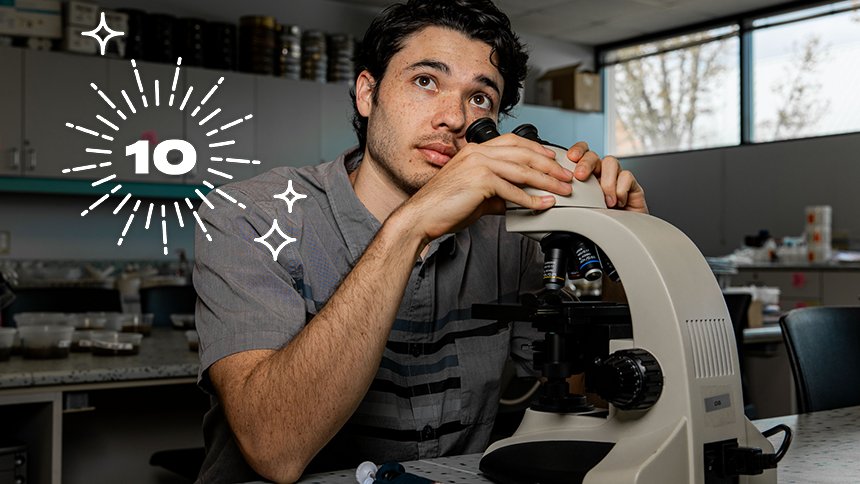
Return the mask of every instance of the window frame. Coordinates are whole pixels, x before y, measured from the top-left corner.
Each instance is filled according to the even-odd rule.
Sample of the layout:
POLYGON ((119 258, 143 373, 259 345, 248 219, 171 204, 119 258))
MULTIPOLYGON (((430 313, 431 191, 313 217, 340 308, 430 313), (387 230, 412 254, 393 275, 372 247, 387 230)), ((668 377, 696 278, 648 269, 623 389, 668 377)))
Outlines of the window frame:
POLYGON ((606 66, 617 63, 603 60, 608 53, 622 48, 645 44, 710 30, 736 25, 740 46, 739 50, 740 82, 740 144, 716 147, 631 155, 631 157, 638 157, 726 148, 764 144, 858 133, 860 131, 767 141, 754 142, 753 63, 753 32, 790 23, 801 22, 815 18, 841 13, 848 10, 842 10, 822 13, 789 21, 754 27, 754 22, 761 19, 839 3, 843 3, 847 0, 828 0, 820 1, 799 0, 780 5, 754 10, 668 30, 595 46, 594 51, 594 64, 602 76, 607 149, 615 138, 609 108, 611 91, 606 73, 606 66))

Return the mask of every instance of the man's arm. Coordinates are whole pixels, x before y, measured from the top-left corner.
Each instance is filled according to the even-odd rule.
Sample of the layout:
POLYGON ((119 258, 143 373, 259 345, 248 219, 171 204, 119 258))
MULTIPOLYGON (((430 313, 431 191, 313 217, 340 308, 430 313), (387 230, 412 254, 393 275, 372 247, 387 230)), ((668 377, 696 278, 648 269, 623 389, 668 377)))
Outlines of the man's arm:
POLYGON ((223 403, 227 418, 246 461, 261 475, 276 482, 295 482, 310 461, 346 422, 358 406, 376 374, 388 336, 412 269, 426 241, 408 225, 393 216, 382 228, 361 259, 326 305, 294 339, 281 351, 260 350, 238 353, 217 361, 209 369, 210 378, 223 403))

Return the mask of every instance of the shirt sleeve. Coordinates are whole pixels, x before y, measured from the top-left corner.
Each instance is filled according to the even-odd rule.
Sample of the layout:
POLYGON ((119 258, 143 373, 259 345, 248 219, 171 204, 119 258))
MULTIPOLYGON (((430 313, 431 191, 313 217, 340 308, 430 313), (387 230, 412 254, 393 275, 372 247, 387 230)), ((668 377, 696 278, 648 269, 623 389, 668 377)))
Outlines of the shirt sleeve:
MULTIPOLYGON (((200 337, 198 385, 207 393, 214 394, 208 375, 208 368, 221 358, 244 351, 264 349, 280 350, 301 331, 306 323, 306 303, 301 293, 297 290, 295 274, 300 273, 302 265, 295 242, 284 246, 275 260, 271 249, 253 239, 266 235, 278 219, 278 229, 295 238, 291 231, 291 222, 278 214, 274 209, 269 210, 251 201, 245 209, 214 196, 208 196, 212 209, 207 204, 201 205, 199 213, 207 231, 195 230, 195 264, 193 279, 198 298, 196 309, 196 326, 200 337)), ((275 232, 265 239, 275 250, 285 239, 275 232)), ((228 186, 221 189, 240 199, 252 200, 239 190, 228 186)))
MULTIPOLYGON (((534 369, 533 362, 534 351, 530 349, 522 349, 522 345, 530 345, 536 340, 543 339, 543 333, 534 328, 529 322, 514 322, 512 330, 511 351, 511 357, 516 365, 517 375, 521 377, 540 377, 539 373, 534 369)), ((519 295, 536 292, 543 288, 542 278, 543 255, 538 243, 532 239, 524 236, 521 239, 521 275, 519 287, 519 295)))

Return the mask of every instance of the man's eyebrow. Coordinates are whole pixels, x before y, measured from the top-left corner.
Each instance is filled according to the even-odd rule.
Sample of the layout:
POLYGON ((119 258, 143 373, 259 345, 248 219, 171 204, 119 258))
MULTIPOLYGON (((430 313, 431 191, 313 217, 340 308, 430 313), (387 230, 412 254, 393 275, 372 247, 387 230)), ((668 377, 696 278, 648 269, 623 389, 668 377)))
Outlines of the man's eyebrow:
POLYGON ((407 67, 406 70, 414 70, 426 67, 435 70, 440 71, 448 75, 449 75, 451 71, 449 66, 443 62, 430 59, 425 59, 414 63, 407 67))
POLYGON ((475 79, 476 82, 483 85, 496 91, 497 95, 501 96, 500 90, 496 82, 491 79, 487 77, 482 75, 478 75, 475 79))

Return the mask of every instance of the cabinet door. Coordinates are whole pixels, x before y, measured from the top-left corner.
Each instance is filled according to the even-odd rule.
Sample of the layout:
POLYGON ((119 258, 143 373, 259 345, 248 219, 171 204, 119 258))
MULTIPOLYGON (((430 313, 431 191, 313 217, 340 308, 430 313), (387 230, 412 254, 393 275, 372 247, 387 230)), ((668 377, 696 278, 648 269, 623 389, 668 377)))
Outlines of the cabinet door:
POLYGON ((321 161, 320 150, 320 100, 322 85, 318 83, 267 77, 257 77, 257 154, 262 163, 258 168, 260 173, 279 166, 293 166, 297 167, 317 164, 321 161))
POLYGON ((115 109, 111 108, 90 85, 94 84, 105 93, 107 88, 107 61, 102 58, 52 52, 24 51, 24 66, 25 97, 23 173, 26 177, 96 179, 113 174, 112 170, 124 154, 116 143, 66 126, 69 123, 102 134, 115 137, 116 131, 97 119, 97 114, 115 124, 121 121, 115 109), (112 166, 65 173, 62 170, 110 162, 112 166), (109 154, 86 152, 87 148, 113 151, 109 154))
POLYGON ((197 165, 195 170, 186 176, 186 183, 201 184, 204 180, 214 185, 220 185, 253 177, 256 172, 256 165, 250 163, 258 159, 255 152, 255 127, 259 125, 255 111, 254 76, 247 74, 233 73, 197 68, 189 68, 186 73, 186 85, 194 87, 185 110, 186 138, 197 150, 197 165), (210 172, 210 168, 233 178, 210 172), (209 96, 210 92, 214 86, 218 88, 209 96), (206 98, 205 105, 200 103, 206 98), (244 160, 242 162, 227 160, 244 160))
POLYGON ((331 161, 338 157, 342 152, 358 143, 356 135, 352 128, 351 120, 354 112, 353 103, 350 97, 350 90, 349 86, 333 84, 322 85, 321 110, 321 145, 320 150, 322 161, 331 161))
POLYGON ((0 176, 7 176, 20 175, 22 162, 21 147, 22 95, 22 70, 23 54, 21 49, 6 48, 0 47, 0 99, 0 176))
POLYGON ((823 287, 822 292, 822 305, 827 306, 856 306, 860 305, 860 272, 838 271, 828 271, 822 273, 823 278, 822 283, 823 287))
MULTIPOLYGON (((108 63, 109 88, 107 94, 128 119, 123 120, 114 114, 119 131, 114 131, 113 173, 122 181, 169 183, 182 183, 182 176, 165 174, 155 166, 153 153, 158 143, 173 139, 184 140, 183 114, 179 109, 185 93, 184 77, 181 68, 175 92, 172 88, 177 66, 136 61, 137 70, 141 82, 139 87, 134 68, 129 60, 110 59, 108 63), (144 155, 126 155, 127 147, 141 140, 149 141, 145 166, 148 173, 136 173, 137 158, 144 155), (171 106, 170 98, 172 94, 174 98, 171 106), (142 103, 145 95, 146 106, 142 103), (139 90, 143 86, 143 95, 139 90), (156 81, 158 88, 156 97, 156 81)), ((175 149, 166 153, 167 162, 174 165, 182 161, 183 154, 175 149)))

